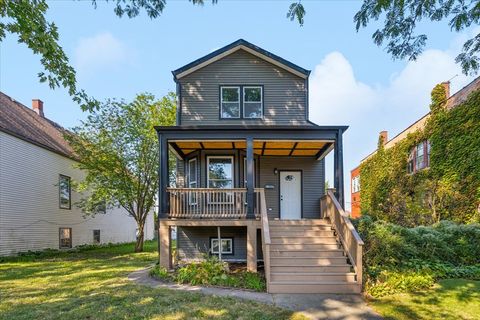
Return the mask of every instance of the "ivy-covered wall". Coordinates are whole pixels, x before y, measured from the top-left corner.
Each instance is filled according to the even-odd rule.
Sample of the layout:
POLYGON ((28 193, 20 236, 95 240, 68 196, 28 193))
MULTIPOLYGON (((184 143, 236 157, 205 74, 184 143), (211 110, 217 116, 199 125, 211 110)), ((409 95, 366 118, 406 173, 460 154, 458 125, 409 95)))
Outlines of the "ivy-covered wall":
POLYGON ((361 213, 366 213, 387 221, 406 226, 427 225, 443 220, 451 220, 463 223, 480 221, 480 91, 476 91, 469 95, 466 101, 450 110, 445 109, 446 93, 444 86, 438 85, 432 90, 431 114, 424 128, 408 135, 405 139, 388 149, 383 149, 383 142, 379 141, 377 152, 360 166, 361 188, 361 213), (407 174, 407 161, 411 149, 428 138, 431 144, 430 167, 411 174, 407 174))

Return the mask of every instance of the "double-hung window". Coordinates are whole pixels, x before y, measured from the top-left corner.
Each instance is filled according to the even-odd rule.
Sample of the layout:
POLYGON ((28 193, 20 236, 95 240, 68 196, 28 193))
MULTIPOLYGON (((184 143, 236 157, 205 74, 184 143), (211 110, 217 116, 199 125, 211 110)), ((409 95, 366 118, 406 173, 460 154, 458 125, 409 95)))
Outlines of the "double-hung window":
POLYGON ((220 117, 223 119, 257 119, 263 117, 263 86, 248 85, 243 86, 220 86, 220 117))
POLYGON ((243 118, 262 118, 263 114, 262 88, 261 86, 243 86, 243 118))
POLYGON ((236 118, 240 118, 240 87, 230 86, 221 87, 221 117, 226 119, 231 118, 235 119, 236 118))
MULTIPOLYGON (((198 159, 194 158, 188 161, 188 187, 191 188, 197 188, 197 160, 198 159)), ((194 205, 198 203, 197 202, 196 193, 192 192, 188 193, 190 194, 189 201, 190 205, 194 205)))
POLYGON ((431 148, 429 140, 424 140, 415 146, 411 151, 408 158, 407 163, 407 173, 414 173, 421 170, 430 167, 430 154, 431 148))
MULTIPOLYGON (((233 160, 233 156, 208 156, 207 159, 207 163, 208 171, 207 180, 208 188, 228 189, 233 188, 234 182, 233 178, 234 174, 233 160)), ((211 203, 232 203, 233 199, 232 194, 228 193, 221 193, 217 194, 211 194, 209 201, 211 203)))
POLYGON ((70 177, 63 175, 59 175, 59 207, 62 209, 71 209, 71 181, 70 177))
POLYGON ((424 168, 425 166, 425 152, 424 143, 423 141, 417 145, 416 148, 416 170, 419 170, 424 168))

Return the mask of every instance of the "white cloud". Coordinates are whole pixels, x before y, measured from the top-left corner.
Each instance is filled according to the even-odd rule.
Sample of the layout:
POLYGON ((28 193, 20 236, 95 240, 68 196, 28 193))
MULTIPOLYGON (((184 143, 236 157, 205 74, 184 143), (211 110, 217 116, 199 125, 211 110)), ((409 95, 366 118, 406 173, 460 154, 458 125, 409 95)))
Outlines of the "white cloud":
MULTIPOLYGON (((415 61, 407 62, 401 71, 392 75, 387 83, 374 86, 357 80, 352 65, 340 52, 333 52, 329 54, 315 67, 310 79, 309 89, 310 93, 310 119, 319 124, 341 124, 350 126, 344 137, 345 190, 347 206, 349 208, 350 185, 349 180, 350 170, 359 164, 360 160, 375 149, 379 131, 388 129, 390 138, 397 134, 429 111, 430 93, 433 87, 438 83, 448 80, 457 75, 451 82, 451 94, 455 93, 473 79, 462 74, 460 68, 454 60, 456 50, 448 50, 444 51, 431 49, 426 51, 415 61)), ((327 178, 332 182, 332 173, 331 158, 327 162, 327 178)))
POLYGON ((78 72, 82 74, 89 73, 103 69, 110 69, 118 67, 125 63, 129 62, 131 58, 131 52, 127 46, 108 32, 104 32, 90 37, 80 39, 75 49, 75 65, 78 72))

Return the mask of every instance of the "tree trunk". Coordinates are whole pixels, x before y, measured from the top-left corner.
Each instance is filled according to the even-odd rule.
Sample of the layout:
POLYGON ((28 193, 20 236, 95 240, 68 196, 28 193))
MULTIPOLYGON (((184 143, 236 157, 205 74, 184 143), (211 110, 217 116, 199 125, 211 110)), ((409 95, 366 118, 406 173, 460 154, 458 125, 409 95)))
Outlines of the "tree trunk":
POLYGON ((135 247, 135 252, 143 252, 144 242, 144 225, 141 223, 137 225, 138 227, 138 232, 135 247))

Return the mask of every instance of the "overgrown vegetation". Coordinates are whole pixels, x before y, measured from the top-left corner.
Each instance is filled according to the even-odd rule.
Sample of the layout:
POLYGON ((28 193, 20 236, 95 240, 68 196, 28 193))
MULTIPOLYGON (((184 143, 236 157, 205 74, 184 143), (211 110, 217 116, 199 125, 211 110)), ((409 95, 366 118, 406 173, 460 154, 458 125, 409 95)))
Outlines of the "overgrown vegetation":
POLYGON ((159 258, 155 241, 145 241, 144 253, 133 253, 134 243, 127 244, 82 248, 72 251, 53 252, 34 255, 30 253, 20 257, 5 258, 0 264, 0 320, 41 319, 45 320, 68 319, 93 319, 97 320, 130 319, 263 319, 306 319, 301 315, 272 306, 233 298, 209 296, 193 292, 184 292, 138 285, 126 278, 128 274, 152 264, 159 258))
POLYGON ((249 272, 241 269, 237 270, 230 270, 228 263, 219 261, 217 257, 209 257, 201 261, 189 263, 182 266, 173 272, 169 272, 164 268, 157 265, 150 271, 150 275, 161 280, 194 285, 205 285, 227 287, 243 288, 258 291, 265 291, 266 287, 264 278, 257 273, 249 272))
POLYGON ((383 148, 383 141, 379 141, 378 151, 360 166, 361 185, 361 206, 362 212, 383 220, 406 226, 429 225, 445 219, 463 223, 476 222, 480 221, 479 207, 480 203, 480 116, 480 91, 471 94, 466 101, 450 110, 445 109, 446 95, 445 88, 441 85, 437 85, 432 92, 431 112, 425 128, 410 134, 405 139, 388 149, 383 148), (411 150, 419 143, 428 139, 431 145, 430 168, 424 169, 412 174, 407 174, 407 161, 411 150))
POLYGON ((458 278, 480 280, 480 224, 463 225, 445 221, 429 226, 423 226, 412 228, 407 228, 372 218, 368 216, 364 216, 354 221, 361 236, 365 242, 364 253, 364 264, 366 277, 365 290, 374 297, 379 297, 396 293, 415 291, 432 287, 439 279, 458 278))

